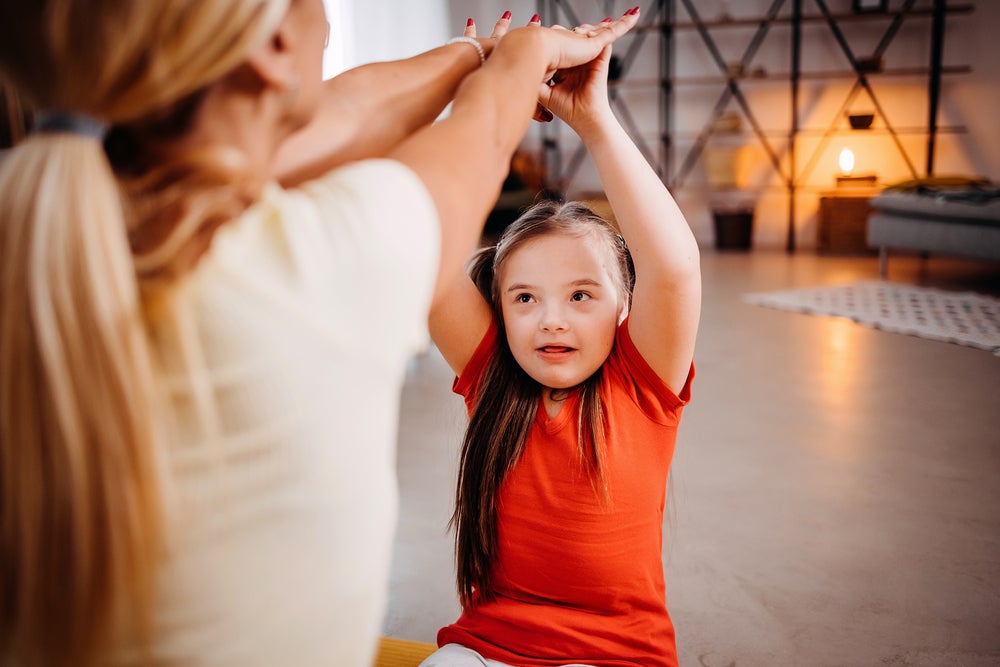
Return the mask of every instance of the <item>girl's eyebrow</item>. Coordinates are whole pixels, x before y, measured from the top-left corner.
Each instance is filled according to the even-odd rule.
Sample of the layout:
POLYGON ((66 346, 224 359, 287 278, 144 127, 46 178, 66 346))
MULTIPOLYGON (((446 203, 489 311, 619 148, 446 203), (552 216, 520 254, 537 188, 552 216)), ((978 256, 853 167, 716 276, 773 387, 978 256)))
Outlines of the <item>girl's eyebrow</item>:
MULTIPOLYGON (((593 286, 602 286, 599 281, 589 278, 581 278, 568 282, 566 287, 593 286)), ((509 286, 504 292, 509 293, 515 291, 525 290, 529 291, 535 288, 533 285, 522 283, 516 283, 509 286)))

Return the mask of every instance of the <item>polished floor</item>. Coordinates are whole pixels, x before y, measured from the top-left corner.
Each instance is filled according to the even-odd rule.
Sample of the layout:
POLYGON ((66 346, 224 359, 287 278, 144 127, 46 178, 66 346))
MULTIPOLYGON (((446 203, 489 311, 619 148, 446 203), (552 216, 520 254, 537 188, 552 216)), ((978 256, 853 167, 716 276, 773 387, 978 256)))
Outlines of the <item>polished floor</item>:
MULTIPOLYGON (((669 608, 676 626, 682 667, 874 666, 925 667, 1000 665, 1000 357, 985 351, 864 328, 845 320, 783 312, 741 303, 744 292, 840 283, 877 277, 873 257, 842 258, 775 252, 729 253, 703 252, 704 298, 693 400, 682 423, 672 475, 663 551, 669 608)), ((415 361, 404 394, 398 462, 402 504, 385 634, 432 642, 438 627, 453 620, 458 610, 452 582, 451 536, 447 531, 459 439, 464 419, 460 400, 450 393, 451 373, 433 349, 415 361)), ((1000 294, 1000 265, 933 258, 899 257, 890 262, 889 280, 1000 294)))

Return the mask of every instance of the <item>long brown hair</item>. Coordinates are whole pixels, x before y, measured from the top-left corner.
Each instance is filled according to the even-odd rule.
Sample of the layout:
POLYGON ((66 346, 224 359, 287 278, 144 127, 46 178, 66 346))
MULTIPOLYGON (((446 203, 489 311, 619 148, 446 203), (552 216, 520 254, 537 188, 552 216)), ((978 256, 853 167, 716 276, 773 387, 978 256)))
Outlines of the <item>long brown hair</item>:
MULTIPOLYGON (((520 458, 527 436, 536 417, 541 386, 518 365, 507 343, 500 303, 498 282, 504 263, 514 251, 530 240, 545 235, 558 234, 579 237, 593 235, 605 241, 619 273, 615 277, 623 303, 628 304, 634 282, 634 271, 628 251, 614 227, 581 203, 544 201, 533 206, 505 229, 496 245, 482 249, 472 259, 468 272, 478 289, 491 305, 498 332, 496 352, 488 362, 477 387, 460 457, 455 509, 451 522, 456 531, 455 542, 458 591, 463 608, 495 596, 492 574, 496 563, 498 534, 497 504, 500 488, 507 474, 520 458)), ((580 461, 590 477, 595 493, 604 501, 608 494, 603 468, 604 448, 604 409, 600 392, 601 368, 575 389, 580 392, 580 410, 577 416, 580 461)))
MULTIPOLYGON (((164 454, 159 436, 155 365, 145 329, 138 271, 130 239, 149 222, 160 232, 137 255, 151 255, 170 240, 173 247, 142 273, 152 275, 191 265, 203 226, 217 226, 218 210, 240 210, 231 193, 215 194, 225 204, 207 205, 208 196, 163 212, 160 205, 180 195, 168 186, 184 182, 219 183, 223 169, 204 166, 218 159, 183 158, 164 163, 155 152, 155 137, 131 130, 132 144, 109 156, 98 138, 62 132, 30 134, 0 159, 0 597, 0 664, 88 665, 102 660, 113 636, 141 642, 150 634, 156 567, 162 555, 165 519, 162 489, 164 454)), ((49 0, 0 3, 0 76, 24 95, 31 108, 83 114, 117 128, 172 129, 160 138, 167 141, 185 131, 200 90, 242 63, 251 49, 269 36, 287 10, 288 0, 186 0, 127 2, 104 0, 49 0)))

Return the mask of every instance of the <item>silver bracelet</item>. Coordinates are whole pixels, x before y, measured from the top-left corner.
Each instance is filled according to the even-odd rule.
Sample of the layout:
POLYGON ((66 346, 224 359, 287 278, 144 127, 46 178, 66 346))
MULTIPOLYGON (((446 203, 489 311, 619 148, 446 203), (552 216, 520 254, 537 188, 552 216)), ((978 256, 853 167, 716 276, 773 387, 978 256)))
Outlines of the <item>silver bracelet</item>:
POLYGON ((466 36, 459 36, 451 39, 446 42, 447 45, 458 43, 466 43, 472 45, 475 49, 479 57, 481 67, 486 61, 486 56, 482 45, 474 38, 466 36))

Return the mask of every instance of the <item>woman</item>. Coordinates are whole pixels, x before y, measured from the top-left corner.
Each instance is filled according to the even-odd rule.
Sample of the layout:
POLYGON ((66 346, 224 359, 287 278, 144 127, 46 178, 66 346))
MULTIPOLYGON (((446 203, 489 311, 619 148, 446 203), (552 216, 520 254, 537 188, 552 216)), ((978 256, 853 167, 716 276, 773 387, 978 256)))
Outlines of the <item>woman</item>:
POLYGON ((429 300, 462 266, 536 105, 540 85, 562 68, 589 61, 636 22, 631 14, 585 35, 530 26, 496 39, 446 45, 417 63, 432 99, 366 114, 408 83, 376 72, 361 86, 347 77, 323 87, 320 71, 327 26, 321 0, 52 0, 0 4, 0 73, 41 110, 35 131, 0 163, 0 540, 0 660, 16 664, 367 665, 381 619, 395 510, 393 451, 399 389, 407 356, 422 343, 429 300), (313 119, 359 127, 396 118, 367 151, 355 137, 337 137, 277 162, 279 147, 313 119), (274 183, 279 167, 289 183, 328 170, 295 190, 274 183), (456 91, 451 116, 430 125, 452 91, 456 91), (382 157, 335 169, 342 160, 382 157))

